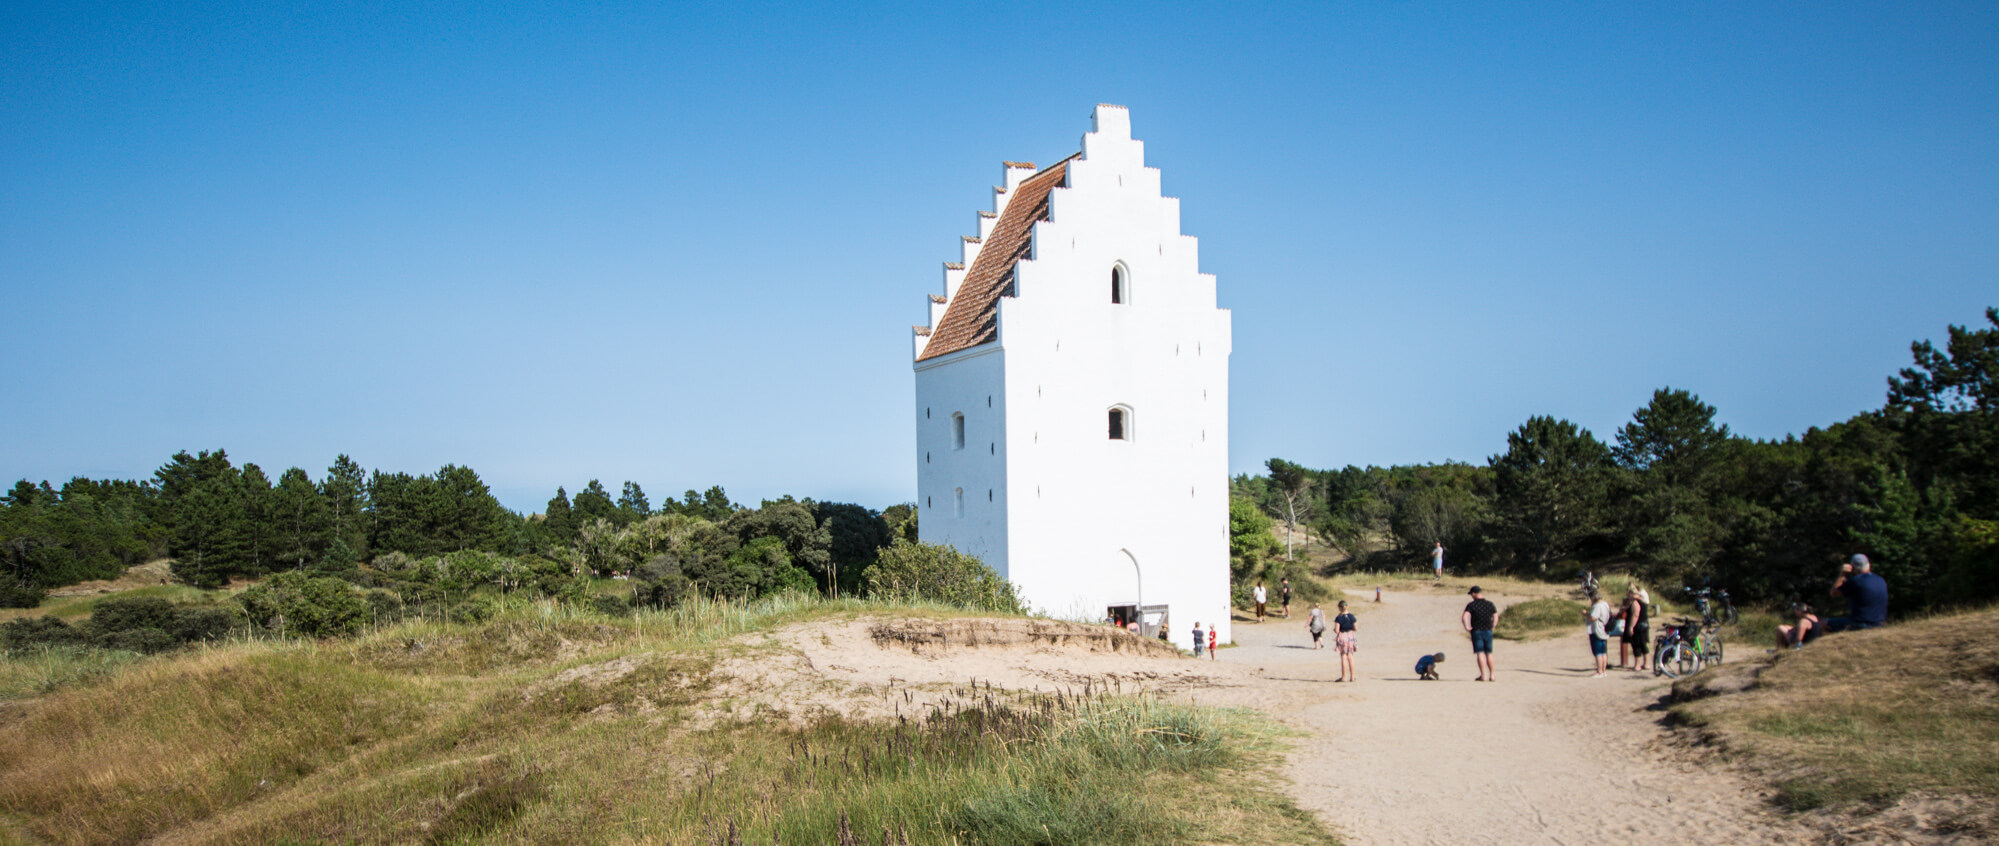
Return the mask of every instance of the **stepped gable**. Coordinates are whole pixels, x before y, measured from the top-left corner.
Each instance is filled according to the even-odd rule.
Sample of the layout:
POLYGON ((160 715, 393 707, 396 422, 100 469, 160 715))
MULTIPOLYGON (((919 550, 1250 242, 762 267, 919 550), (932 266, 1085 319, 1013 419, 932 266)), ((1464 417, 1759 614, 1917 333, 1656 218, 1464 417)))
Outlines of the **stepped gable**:
POLYGON ((1004 208, 941 319, 933 331, 918 361, 935 358, 997 340, 998 298, 1012 294, 1015 263, 1030 256, 1033 223, 1049 219, 1051 190, 1066 184, 1066 169, 1074 155, 1028 178, 1011 191, 1004 208))

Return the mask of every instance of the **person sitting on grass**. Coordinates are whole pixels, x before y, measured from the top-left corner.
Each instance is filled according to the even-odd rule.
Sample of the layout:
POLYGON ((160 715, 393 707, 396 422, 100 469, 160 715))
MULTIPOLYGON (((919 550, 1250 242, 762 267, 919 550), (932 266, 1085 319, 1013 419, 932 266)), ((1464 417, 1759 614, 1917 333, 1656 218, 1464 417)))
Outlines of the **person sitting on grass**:
POLYGON ((1415 665, 1415 670, 1421 680, 1439 680, 1440 676, 1436 666, 1446 660, 1446 653, 1441 652, 1433 654, 1422 656, 1415 665))
POLYGON ((1792 625, 1781 625, 1776 627, 1777 648, 1797 648, 1819 637, 1825 630, 1811 605, 1803 603, 1795 603, 1791 606, 1790 615, 1797 621, 1792 625))
POLYGON ((1848 615, 1825 621, 1826 629, 1830 633, 1876 628, 1885 625, 1889 597, 1885 579, 1871 571, 1871 564, 1866 554, 1854 554, 1842 569, 1831 590, 1831 597, 1847 599, 1848 615))

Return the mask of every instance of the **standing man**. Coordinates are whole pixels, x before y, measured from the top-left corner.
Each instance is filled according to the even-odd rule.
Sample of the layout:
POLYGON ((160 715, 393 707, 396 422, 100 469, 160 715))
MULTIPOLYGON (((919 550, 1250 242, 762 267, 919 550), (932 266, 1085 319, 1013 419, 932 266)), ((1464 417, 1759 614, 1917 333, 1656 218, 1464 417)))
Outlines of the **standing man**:
POLYGON ((1828 633, 1875 628, 1885 625, 1889 593, 1883 578, 1871 572, 1871 563, 1865 554, 1854 554, 1843 567, 1831 590, 1832 597, 1844 597, 1848 605, 1848 615, 1825 621, 1825 628, 1828 633))
POLYGON ((1471 642, 1479 674, 1477 681, 1495 681, 1492 658, 1493 640, 1493 631, 1500 613, 1493 603, 1483 598, 1480 587, 1474 586, 1468 592, 1472 599, 1461 614, 1461 622, 1465 630, 1470 633, 1471 642))
POLYGON ((1282 580, 1280 591, 1280 597, 1283 616, 1288 620, 1290 616, 1289 611, 1292 595, 1292 589, 1288 577, 1282 580))
POLYGON ((1435 546, 1432 553, 1433 569, 1436 581, 1441 582, 1443 570, 1443 563, 1444 549, 1439 541, 1435 546))
POLYGON ((1266 614, 1267 591, 1260 580, 1253 589, 1253 599, 1255 606, 1255 614, 1259 623, 1264 621, 1266 614))

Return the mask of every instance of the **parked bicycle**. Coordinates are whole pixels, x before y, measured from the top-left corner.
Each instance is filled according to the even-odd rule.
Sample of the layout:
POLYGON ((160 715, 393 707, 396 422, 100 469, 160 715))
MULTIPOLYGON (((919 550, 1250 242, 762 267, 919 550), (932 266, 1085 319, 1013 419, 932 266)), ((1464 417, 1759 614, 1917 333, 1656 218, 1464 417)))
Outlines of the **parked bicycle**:
POLYGON ((1734 625, 1738 620, 1738 613, 1725 589, 1718 589, 1703 586, 1699 588, 1686 588, 1685 592, 1691 597, 1696 609, 1701 614, 1706 626, 1734 625))
POLYGON ((1677 624, 1665 624, 1657 639, 1653 660, 1654 674, 1678 678, 1698 673, 1710 660, 1720 663, 1722 651, 1719 635, 1704 630, 1701 622, 1689 617, 1677 617, 1677 624))

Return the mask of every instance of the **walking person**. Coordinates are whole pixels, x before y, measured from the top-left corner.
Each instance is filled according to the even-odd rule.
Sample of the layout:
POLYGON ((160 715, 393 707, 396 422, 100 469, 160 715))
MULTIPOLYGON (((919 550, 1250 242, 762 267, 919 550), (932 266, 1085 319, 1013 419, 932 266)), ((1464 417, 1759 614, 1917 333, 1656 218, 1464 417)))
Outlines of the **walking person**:
POLYGON ((1306 626, 1312 638, 1313 649, 1323 649, 1322 636, 1326 629, 1326 619, 1324 613, 1315 601, 1310 609, 1306 626))
POLYGON ((1266 616, 1267 591, 1260 580, 1253 589, 1253 596, 1256 618, 1259 623, 1263 622, 1266 616))
POLYGON ((1432 559, 1434 575, 1436 581, 1441 582, 1443 570, 1443 566, 1444 548, 1439 540, 1435 545, 1432 554, 1432 559))
POLYGON ((1282 582, 1280 589, 1280 597, 1282 614, 1286 619, 1290 619, 1289 605, 1291 604, 1292 592, 1292 587, 1287 577, 1282 582))
POLYGON ((1346 603, 1343 599, 1338 604, 1339 615, 1333 620, 1336 630, 1335 647, 1340 656, 1342 671, 1340 681, 1350 683, 1356 681, 1353 655, 1357 652, 1357 621, 1354 615, 1348 612, 1346 603))
POLYGON ((1477 681, 1495 681, 1492 661, 1493 634, 1500 612, 1492 602, 1483 598, 1481 588, 1474 586, 1467 592, 1472 598, 1461 614, 1461 624, 1469 634, 1479 674, 1477 681))
POLYGON ((1592 678, 1603 678, 1607 672, 1608 621, 1610 616, 1610 608, 1597 589, 1592 589, 1587 593, 1591 604, 1584 614, 1587 624, 1588 639, 1595 665, 1595 671, 1592 678))

